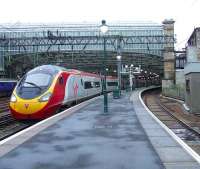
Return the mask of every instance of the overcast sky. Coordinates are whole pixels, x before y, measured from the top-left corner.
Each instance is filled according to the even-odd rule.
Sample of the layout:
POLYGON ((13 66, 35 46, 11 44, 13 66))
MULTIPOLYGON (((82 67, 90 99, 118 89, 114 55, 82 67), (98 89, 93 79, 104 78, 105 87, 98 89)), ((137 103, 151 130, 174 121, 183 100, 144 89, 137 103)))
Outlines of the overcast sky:
POLYGON ((177 36, 177 42, 176 46, 180 48, 184 47, 187 40, 195 27, 200 27, 200 0, 1 0, 0 19, 0 23, 6 23, 10 22, 14 24, 14 23, 19 22, 41 22, 46 22, 44 23, 53 22, 80 22, 84 21, 91 22, 89 21, 99 22, 103 19, 105 19, 109 25, 109 21, 151 21, 161 23, 164 19, 168 19, 172 18, 176 21, 175 24, 175 33, 177 36))

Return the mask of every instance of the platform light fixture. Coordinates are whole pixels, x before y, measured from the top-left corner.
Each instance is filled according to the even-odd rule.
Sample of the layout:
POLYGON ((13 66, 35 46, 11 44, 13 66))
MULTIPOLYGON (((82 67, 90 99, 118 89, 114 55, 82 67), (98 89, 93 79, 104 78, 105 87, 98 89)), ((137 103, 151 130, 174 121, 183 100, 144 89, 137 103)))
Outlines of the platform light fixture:
POLYGON ((116 55, 117 61, 118 65, 117 63, 118 75, 118 89, 121 96, 121 62, 122 56, 121 55, 117 55, 117 57, 116 55))
POLYGON ((102 20, 102 25, 100 26, 100 30, 104 35, 108 30, 108 26, 106 25, 106 21, 104 20, 102 20))
POLYGON ((104 51, 103 66, 103 72, 104 76, 103 83, 103 87, 104 103, 104 113, 108 112, 108 100, 107 96, 106 83, 106 66, 105 68, 106 64, 105 66, 106 54, 106 39, 105 35, 108 30, 108 26, 106 25, 106 21, 104 20, 102 20, 102 23, 100 27, 100 30, 103 35, 103 39, 104 51))
POLYGON ((118 59, 116 60, 120 61, 122 56, 121 55, 119 55, 115 57, 118 59))

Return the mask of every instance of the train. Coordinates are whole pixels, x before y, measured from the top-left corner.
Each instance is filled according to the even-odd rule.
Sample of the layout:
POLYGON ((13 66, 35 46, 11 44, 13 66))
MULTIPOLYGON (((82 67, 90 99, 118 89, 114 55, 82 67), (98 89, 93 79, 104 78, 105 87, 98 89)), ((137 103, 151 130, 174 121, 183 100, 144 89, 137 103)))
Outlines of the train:
MULTIPOLYGON (((49 117, 56 113, 60 108, 64 106, 68 106, 74 103, 102 94, 102 76, 73 69, 67 69, 59 66, 51 65, 42 65, 44 66, 39 66, 33 69, 28 72, 20 79, 15 88, 10 99, 10 103, 9 105, 10 111, 14 118, 18 120, 41 120, 49 117)), ((118 85, 117 77, 107 76, 106 81, 107 92, 110 92, 116 89, 118 85)))
POLYGON ((7 97, 11 96, 12 93, 14 88, 15 88, 16 84, 17 84, 17 80, 9 79, 0 79, 0 97, 7 97))

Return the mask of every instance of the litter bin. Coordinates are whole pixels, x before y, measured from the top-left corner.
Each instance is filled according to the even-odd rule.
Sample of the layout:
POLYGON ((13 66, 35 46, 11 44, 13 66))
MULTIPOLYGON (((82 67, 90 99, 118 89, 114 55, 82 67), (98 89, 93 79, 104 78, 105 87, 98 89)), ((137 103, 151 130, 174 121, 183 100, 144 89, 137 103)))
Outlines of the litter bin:
POLYGON ((113 91, 113 98, 115 99, 119 99, 120 97, 120 90, 118 89, 114 90, 113 91))

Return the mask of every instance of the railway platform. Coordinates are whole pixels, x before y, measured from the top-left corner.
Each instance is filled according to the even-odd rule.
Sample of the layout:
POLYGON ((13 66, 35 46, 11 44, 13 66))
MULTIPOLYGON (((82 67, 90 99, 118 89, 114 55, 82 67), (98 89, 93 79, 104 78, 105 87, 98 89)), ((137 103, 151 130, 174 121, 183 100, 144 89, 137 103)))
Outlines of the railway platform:
POLYGON ((73 169, 77 168, 86 169, 162 169, 196 169, 200 168, 198 158, 194 152, 188 148, 185 144, 181 142, 169 131, 146 109, 141 101, 140 95, 141 89, 130 93, 123 93, 121 99, 114 99, 109 95, 109 109, 108 113, 103 113, 103 97, 101 96, 77 105, 50 118, 40 122, 31 127, 0 142, 0 169, 40 169, 38 168, 47 169, 73 169))

